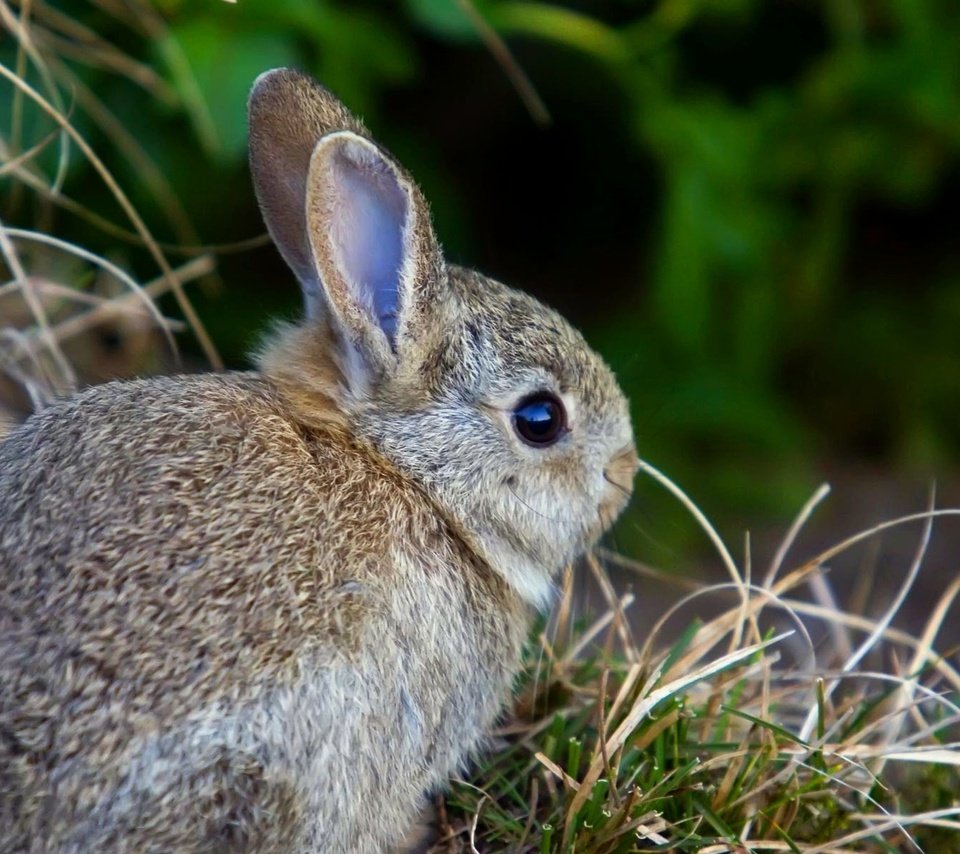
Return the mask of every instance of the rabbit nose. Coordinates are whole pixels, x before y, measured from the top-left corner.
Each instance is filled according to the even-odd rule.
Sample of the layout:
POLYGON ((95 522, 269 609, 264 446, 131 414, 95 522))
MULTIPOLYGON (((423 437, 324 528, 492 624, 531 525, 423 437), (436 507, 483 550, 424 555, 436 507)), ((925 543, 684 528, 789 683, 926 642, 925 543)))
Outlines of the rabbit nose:
POLYGON ((639 467, 639 460, 634 446, 629 444, 618 451, 604 468, 604 478, 611 484, 628 495, 632 492, 632 488, 634 477, 639 467))

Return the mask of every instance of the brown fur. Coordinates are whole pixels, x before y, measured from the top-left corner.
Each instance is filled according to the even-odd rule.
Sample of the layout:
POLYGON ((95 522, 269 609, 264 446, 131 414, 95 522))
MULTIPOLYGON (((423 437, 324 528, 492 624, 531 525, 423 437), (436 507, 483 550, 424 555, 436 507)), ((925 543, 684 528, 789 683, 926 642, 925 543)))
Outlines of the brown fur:
POLYGON ((277 331, 262 349, 259 372, 156 379, 99 386, 48 408, 0 445, 0 849, 49 851, 377 851, 402 843, 428 790, 438 787, 474 753, 508 696, 533 609, 544 604, 555 574, 607 526, 625 503, 636 464, 624 399, 607 367, 559 316, 523 294, 442 261, 419 190, 390 158, 350 135, 329 139, 330 127, 290 127, 292 109, 308 124, 333 116, 349 131, 363 130, 325 90, 283 70, 260 80, 252 100, 254 161, 261 198, 274 192, 279 162, 265 168, 256 151, 276 135, 337 154, 365 182, 368 161, 405 199, 396 326, 375 314, 352 270, 349 244, 295 259, 304 246, 297 229, 312 219, 309 246, 322 245, 340 213, 276 218, 276 211, 309 198, 335 165, 286 152, 309 173, 263 207, 271 230, 298 272, 308 301, 308 320, 277 331), (552 388, 568 407, 571 431, 552 447, 530 448, 514 434, 510 409, 533 388, 552 388), (275 98, 284 127, 258 124, 275 98))
MULTIPOLYGON (((468 582, 487 592, 477 628, 497 629, 485 642, 514 655, 521 636, 503 620, 524 621, 524 608, 483 564, 471 560, 422 492, 340 432, 309 433, 285 418, 275 392, 252 374, 221 377, 177 378, 99 387, 45 413, 5 443, 0 493, 14 500, 4 506, 4 573, 0 719, 4 755, 19 781, 18 826, 27 838, 50 831, 50 845, 72 838, 78 811, 119 786, 143 741, 175 730, 188 710, 256 703, 271 686, 296 684, 304 661, 358 663, 376 653, 390 627, 390 597, 417 596, 398 568, 382 558, 401 543, 412 557, 438 550, 467 577, 445 579, 453 591, 468 582), (38 496, 68 496, 69 506, 45 506, 38 496), (73 431, 79 413, 100 427, 73 431), (110 470, 110 481, 83 477, 81 472, 110 470), (70 512, 69 530, 52 517, 70 512), (49 773, 54 766, 63 773, 56 786, 49 773)), ((225 746, 175 782, 200 798, 226 776, 223 764, 238 761, 225 746)), ((197 842, 199 829, 184 816, 157 838, 184 851, 197 842)), ((466 649, 464 662, 451 662, 438 650, 433 665, 468 680, 476 653, 466 649)), ((137 821, 180 807, 183 791, 174 803, 137 804, 137 821)), ((222 791, 222 815, 245 806, 243 791, 222 791)), ((282 788, 297 789, 293 775, 274 780, 282 788)), ((205 808, 196 812, 196 822, 213 822, 205 808)), ((90 851, 95 836, 77 837, 90 851)))

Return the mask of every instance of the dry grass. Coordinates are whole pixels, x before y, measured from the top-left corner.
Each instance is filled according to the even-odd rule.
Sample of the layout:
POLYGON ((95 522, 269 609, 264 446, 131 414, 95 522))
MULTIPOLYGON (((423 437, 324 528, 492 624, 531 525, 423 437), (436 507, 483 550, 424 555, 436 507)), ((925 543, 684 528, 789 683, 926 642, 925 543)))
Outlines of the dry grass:
MULTIPOLYGON (((193 228, 158 166, 92 90, 83 86, 73 69, 73 64, 93 65, 136 82, 147 96, 169 103, 176 97, 157 74, 44 0, 0 0, 0 27, 17 45, 13 68, 0 63, 0 84, 10 88, 12 108, 9 124, 0 131, 0 181, 3 187, 3 207, 0 216, 0 423, 0 432, 32 410, 41 408, 52 398, 91 382, 158 370, 162 364, 180 364, 174 333, 190 327, 211 366, 219 367, 220 359, 182 287, 214 270, 213 255, 196 245, 171 247, 194 258, 176 267, 166 257, 170 247, 160 244, 106 163, 127 162, 140 177, 166 224, 184 243, 197 244, 193 228), (118 224, 71 196, 68 175, 80 163, 93 170, 109 191, 126 223, 118 224), (78 218, 96 227, 104 238, 99 254, 50 236, 62 216, 78 218), (143 247, 156 266, 157 278, 145 285, 138 283, 114 258, 116 244, 143 247), (166 292, 173 293, 184 322, 162 316, 155 301, 166 292), (92 126, 107 141, 98 153, 78 128, 92 126), (31 216, 33 228, 11 228, 7 220, 21 221, 31 216), (35 139, 25 138, 27 128, 42 128, 35 139)), ((93 0, 102 12, 115 18, 142 39, 162 36, 163 21, 148 0, 93 0)))
MULTIPOLYGON (((494 751, 439 804, 439 838, 433 851, 779 851, 834 852, 907 850, 960 851, 960 675, 949 659, 936 652, 936 638, 960 590, 960 577, 954 577, 916 637, 890 626, 919 572, 936 517, 960 515, 960 511, 934 509, 874 526, 782 574, 791 545, 828 490, 823 486, 803 509, 758 585, 749 566, 739 567, 710 523, 678 487, 649 465, 645 470, 678 496, 707 532, 730 576, 729 584, 711 587, 696 585, 634 641, 635 622, 650 625, 650 614, 631 622, 632 596, 617 599, 597 557, 586 564, 607 598, 608 609, 589 625, 570 625, 576 609, 571 573, 566 576, 553 623, 531 645, 517 705, 497 734, 494 751), (919 546, 894 602, 878 620, 843 611, 826 584, 826 563, 891 526, 922 524, 919 546), (665 632, 678 610, 733 590, 737 604, 703 623, 695 621, 677 636, 665 632)), ((656 571, 604 552, 602 558, 647 577, 656 571)))

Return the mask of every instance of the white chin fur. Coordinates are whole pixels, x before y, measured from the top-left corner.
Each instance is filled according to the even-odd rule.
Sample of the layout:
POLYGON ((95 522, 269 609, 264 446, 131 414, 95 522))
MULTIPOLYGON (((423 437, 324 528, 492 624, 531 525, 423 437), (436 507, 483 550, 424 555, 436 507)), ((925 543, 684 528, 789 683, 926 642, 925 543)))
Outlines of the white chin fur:
POLYGON ((540 566, 511 550, 498 550, 493 557, 492 565, 496 569, 524 600, 540 611, 547 610, 555 597, 556 589, 549 574, 540 566))

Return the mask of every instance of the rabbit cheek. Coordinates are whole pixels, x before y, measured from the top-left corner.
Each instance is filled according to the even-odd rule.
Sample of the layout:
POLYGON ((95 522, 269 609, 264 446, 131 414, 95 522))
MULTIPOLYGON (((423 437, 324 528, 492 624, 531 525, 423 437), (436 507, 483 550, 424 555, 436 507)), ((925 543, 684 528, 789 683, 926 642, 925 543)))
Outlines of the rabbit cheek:
POLYGON ((592 546, 613 524, 624 508, 627 502, 623 494, 612 490, 607 490, 602 498, 598 508, 597 518, 591 527, 588 534, 588 544, 592 546))

